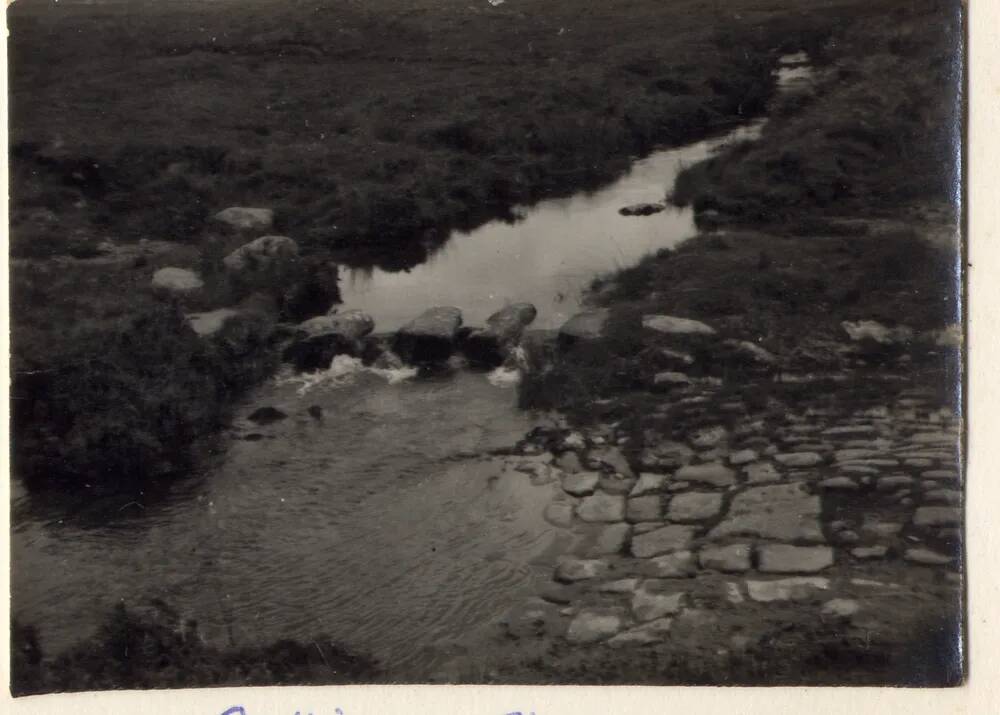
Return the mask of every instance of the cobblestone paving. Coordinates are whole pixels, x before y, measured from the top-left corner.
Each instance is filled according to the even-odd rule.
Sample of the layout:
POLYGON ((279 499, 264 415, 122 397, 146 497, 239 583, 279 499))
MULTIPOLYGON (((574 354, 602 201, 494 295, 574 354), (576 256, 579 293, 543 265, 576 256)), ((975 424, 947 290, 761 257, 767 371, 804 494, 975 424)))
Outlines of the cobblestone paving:
POLYGON ((959 417, 921 390, 903 390, 885 404, 847 398, 797 409, 780 404, 752 414, 740 398, 720 397, 717 383, 692 389, 649 416, 642 451, 630 450, 627 435, 613 426, 577 431, 563 430, 540 449, 529 444, 524 451, 540 453, 511 458, 512 467, 530 474, 535 482, 561 482, 562 489, 545 511, 547 521, 569 538, 552 572, 539 579, 535 596, 511 609, 502 622, 512 638, 547 638, 622 650, 697 636, 738 649, 754 622, 780 623, 785 616, 835 622, 857 629, 877 630, 899 613, 956 609, 961 597, 962 496, 959 417), (677 422, 699 425, 678 435, 677 422), (674 428, 655 429, 657 417, 674 428))

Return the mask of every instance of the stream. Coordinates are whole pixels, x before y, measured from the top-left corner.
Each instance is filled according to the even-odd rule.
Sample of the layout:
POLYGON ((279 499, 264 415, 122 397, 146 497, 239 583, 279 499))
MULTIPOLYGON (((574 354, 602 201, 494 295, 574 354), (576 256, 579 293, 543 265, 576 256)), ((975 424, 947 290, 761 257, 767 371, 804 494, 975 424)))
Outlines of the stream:
MULTIPOLYGON (((38 628, 43 648, 51 654, 92 634, 101 617, 118 601, 141 606, 155 596, 198 623, 207 641, 220 645, 261 643, 283 638, 310 639, 320 633, 376 656, 393 674, 429 672, 451 645, 470 649, 487 643, 496 620, 541 577, 547 577, 559 536, 540 513, 557 485, 533 486, 525 475, 502 469, 503 458, 488 455, 513 445, 535 425, 552 417, 519 411, 513 386, 467 369, 432 378, 412 378, 408 371, 376 372, 339 359, 325 372, 308 376, 280 373, 239 405, 225 454, 148 506, 134 502, 99 520, 35 507, 17 482, 12 482, 12 614, 38 628), (253 425, 245 417, 263 405, 287 412, 288 418, 266 426, 253 425), (323 409, 320 420, 308 413, 313 405, 323 409)), ((392 330, 433 304, 461 307, 467 325, 477 325, 507 302, 531 301, 539 310, 533 327, 555 328, 580 309, 582 293, 596 276, 635 264, 648 253, 675 246, 695 233, 692 211, 670 208, 648 217, 622 217, 617 211, 628 204, 663 201, 680 168, 704 160, 723 143, 757 136, 762 120, 713 139, 655 153, 635 161, 629 173, 602 189, 519 209, 517 223, 494 221, 468 233, 457 232, 423 264, 407 272, 355 270, 342 277, 343 306, 370 312, 379 332, 392 330)))

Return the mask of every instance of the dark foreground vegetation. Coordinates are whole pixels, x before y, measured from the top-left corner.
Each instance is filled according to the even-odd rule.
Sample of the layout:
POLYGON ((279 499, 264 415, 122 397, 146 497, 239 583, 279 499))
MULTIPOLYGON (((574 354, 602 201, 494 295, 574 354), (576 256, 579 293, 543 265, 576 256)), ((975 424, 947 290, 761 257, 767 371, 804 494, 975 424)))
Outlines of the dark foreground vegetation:
POLYGON ((218 648, 203 642, 196 621, 183 622, 165 603, 156 602, 148 608, 138 610, 119 605, 111 610, 93 637, 56 656, 46 655, 33 627, 13 623, 11 634, 12 692, 16 695, 93 690, 229 686, 304 685, 365 682, 374 679, 379 673, 378 665, 368 657, 348 651, 322 635, 307 643, 283 639, 267 646, 218 648))
MULTIPOLYGON (((351 264, 414 265, 446 237, 448 229, 505 213, 512 205, 609 179, 656 143, 682 143, 761 112, 774 88, 770 72, 781 51, 818 50, 840 10, 826 2, 654 2, 638 0, 606 7, 567 1, 475 6, 442 0, 418 8, 391 0, 361 5, 166 3, 59 6, 27 0, 11 6, 11 110, 13 383, 15 472, 34 486, 68 486, 106 491, 142 489, 148 480, 187 469, 193 445, 226 421, 230 401, 269 372, 274 363, 267 326, 279 318, 300 319, 308 313, 281 300, 265 321, 238 326, 239 335, 200 340, 181 317, 182 311, 230 305, 248 292, 233 293, 211 278, 232 239, 207 227, 207 217, 230 204, 274 207, 277 232, 293 236, 317 266, 332 257, 351 264), (181 306, 152 294, 150 274, 166 264, 204 269, 211 303, 181 306), (158 249, 149 255, 128 253, 145 240, 158 249)), ((317 292, 335 298, 337 278, 327 275, 317 292)), ((273 299, 282 285, 263 287, 273 299)))

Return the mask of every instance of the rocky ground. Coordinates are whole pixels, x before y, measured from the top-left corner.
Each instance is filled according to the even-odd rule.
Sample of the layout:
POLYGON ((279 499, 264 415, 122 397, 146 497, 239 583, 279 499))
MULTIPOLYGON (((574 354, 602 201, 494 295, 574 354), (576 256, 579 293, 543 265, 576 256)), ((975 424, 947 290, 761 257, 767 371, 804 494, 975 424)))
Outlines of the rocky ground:
POLYGON ((841 386, 830 391, 809 375, 797 375, 794 385, 810 387, 808 399, 788 400, 777 382, 765 404, 728 393, 719 380, 695 380, 678 388, 645 418, 640 449, 633 428, 611 423, 584 430, 560 429, 535 433, 511 464, 536 483, 561 482, 561 491, 545 509, 546 520, 572 537, 533 597, 511 609, 501 626, 517 665, 501 661, 487 679, 535 682, 554 672, 572 680, 627 682, 897 682, 925 678, 929 685, 955 681, 956 664, 934 669, 960 646, 953 622, 962 599, 960 421, 953 408, 899 374, 843 375, 841 386), (879 384, 881 396, 853 389, 853 380, 879 384), (648 659, 645 667, 633 667, 638 656, 648 659))

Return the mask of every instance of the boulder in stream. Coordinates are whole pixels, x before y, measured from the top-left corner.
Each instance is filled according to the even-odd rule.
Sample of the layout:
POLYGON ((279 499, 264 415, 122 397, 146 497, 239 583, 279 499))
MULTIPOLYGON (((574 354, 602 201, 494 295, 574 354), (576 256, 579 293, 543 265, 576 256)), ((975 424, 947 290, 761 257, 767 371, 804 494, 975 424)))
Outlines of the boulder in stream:
POLYGON ((298 244, 292 239, 286 236, 269 235, 260 237, 241 246, 226 256, 223 260, 223 264, 229 272, 236 274, 261 274, 281 269, 298 258, 298 244))
POLYGON ((523 302, 509 305, 489 317, 484 328, 471 330, 465 338, 463 345, 464 352, 471 362, 495 367, 503 364, 509 353, 519 340, 525 329, 536 318, 537 309, 530 303, 523 302))
POLYGON ((356 356, 362 353, 362 339, 374 330, 374 321, 368 314, 358 310, 349 310, 343 312, 330 314, 310 319, 299 324, 296 328, 296 340, 284 351, 284 359, 292 363, 299 369, 305 370, 327 368, 336 355, 345 354, 356 356))
POLYGON ((394 350, 407 364, 421 364, 445 362, 450 358, 454 350, 457 334, 462 322, 462 313, 457 307, 435 307, 427 310, 398 330, 394 340, 394 350))

